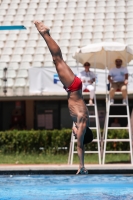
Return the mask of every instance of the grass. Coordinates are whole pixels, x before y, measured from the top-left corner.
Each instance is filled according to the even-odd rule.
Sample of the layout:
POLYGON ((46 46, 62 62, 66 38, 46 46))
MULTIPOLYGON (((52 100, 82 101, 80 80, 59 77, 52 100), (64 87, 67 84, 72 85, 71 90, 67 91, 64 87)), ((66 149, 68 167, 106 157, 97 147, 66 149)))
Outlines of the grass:
MULTIPOLYGON (((22 153, 18 154, 2 154, 1 152, 0 157, 0 164, 67 164, 68 160, 68 153, 60 154, 43 154, 45 153, 37 154, 34 153, 30 154, 26 154, 22 153)), ((130 163, 130 158, 129 154, 106 154, 106 163, 130 163)), ((96 154, 85 154, 85 164, 98 164, 98 155, 96 154)), ((77 154, 74 156, 73 164, 78 164, 79 162, 79 160, 77 154)))

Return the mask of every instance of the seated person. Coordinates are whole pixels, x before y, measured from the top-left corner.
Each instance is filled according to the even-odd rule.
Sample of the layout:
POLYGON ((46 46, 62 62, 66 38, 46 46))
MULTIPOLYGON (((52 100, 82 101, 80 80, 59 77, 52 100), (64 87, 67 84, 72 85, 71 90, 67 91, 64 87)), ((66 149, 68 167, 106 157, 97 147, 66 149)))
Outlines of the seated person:
POLYGON ((89 90, 90 94, 89 104, 91 105, 93 104, 94 94, 95 93, 94 90, 93 82, 95 82, 95 74, 91 71, 90 70, 90 64, 89 62, 85 62, 84 65, 85 70, 81 71, 78 75, 79 79, 80 78, 82 82, 82 91, 86 90, 85 89, 89 90))
POLYGON ((111 127, 121 127, 120 123, 119 122, 118 118, 114 118, 114 120, 111 124, 111 127))
POLYGON ((123 104, 126 104, 127 91, 128 77, 128 72, 127 67, 123 67, 122 64, 122 59, 119 58, 115 60, 116 67, 112 68, 109 72, 108 79, 111 85, 109 94, 110 96, 110 103, 113 104, 114 102, 114 95, 116 91, 117 90, 121 90, 123 98, 123 104))

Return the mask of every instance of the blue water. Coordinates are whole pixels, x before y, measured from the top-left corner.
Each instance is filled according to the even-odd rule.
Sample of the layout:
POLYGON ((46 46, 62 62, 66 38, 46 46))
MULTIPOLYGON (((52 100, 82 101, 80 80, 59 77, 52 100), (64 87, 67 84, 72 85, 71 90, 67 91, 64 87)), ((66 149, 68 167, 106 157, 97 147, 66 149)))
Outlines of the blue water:
POLYGON ((9 175, 11 176, 7 176, 3 175, 5 176, 0 176, 0 200, 133 200, 133 176, 129 175, 72 175, 30 175, 32 176, 27 175, 23 176, 23 175, 19 176, 15 175, 15 176, 9 175))

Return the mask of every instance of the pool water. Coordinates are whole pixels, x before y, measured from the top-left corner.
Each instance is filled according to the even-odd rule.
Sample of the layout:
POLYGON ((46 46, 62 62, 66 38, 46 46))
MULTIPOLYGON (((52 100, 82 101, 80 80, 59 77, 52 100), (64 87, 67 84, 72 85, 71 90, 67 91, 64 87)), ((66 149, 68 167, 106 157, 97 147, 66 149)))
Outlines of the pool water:
POLYGON ((0 200, 133 200, 133 175, 27 175, 23 176, 23 175, 18 176, 16 175, 12 176, 12 175, 8 176, 4 175, 0 177, 0 200))

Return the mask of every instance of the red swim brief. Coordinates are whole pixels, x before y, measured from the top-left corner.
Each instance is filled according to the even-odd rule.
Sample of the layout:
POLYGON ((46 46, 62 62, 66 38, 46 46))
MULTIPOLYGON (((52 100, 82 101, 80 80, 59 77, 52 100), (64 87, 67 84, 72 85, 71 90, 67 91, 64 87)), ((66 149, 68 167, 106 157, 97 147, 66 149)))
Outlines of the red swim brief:
POLYGON ((76 76, 75 76, 74 80, 71 85, 67 88, 64 87, 67 92, 71 91, 70 92, 76 91, 82 89, 82 83, 80 79, 76 76))

